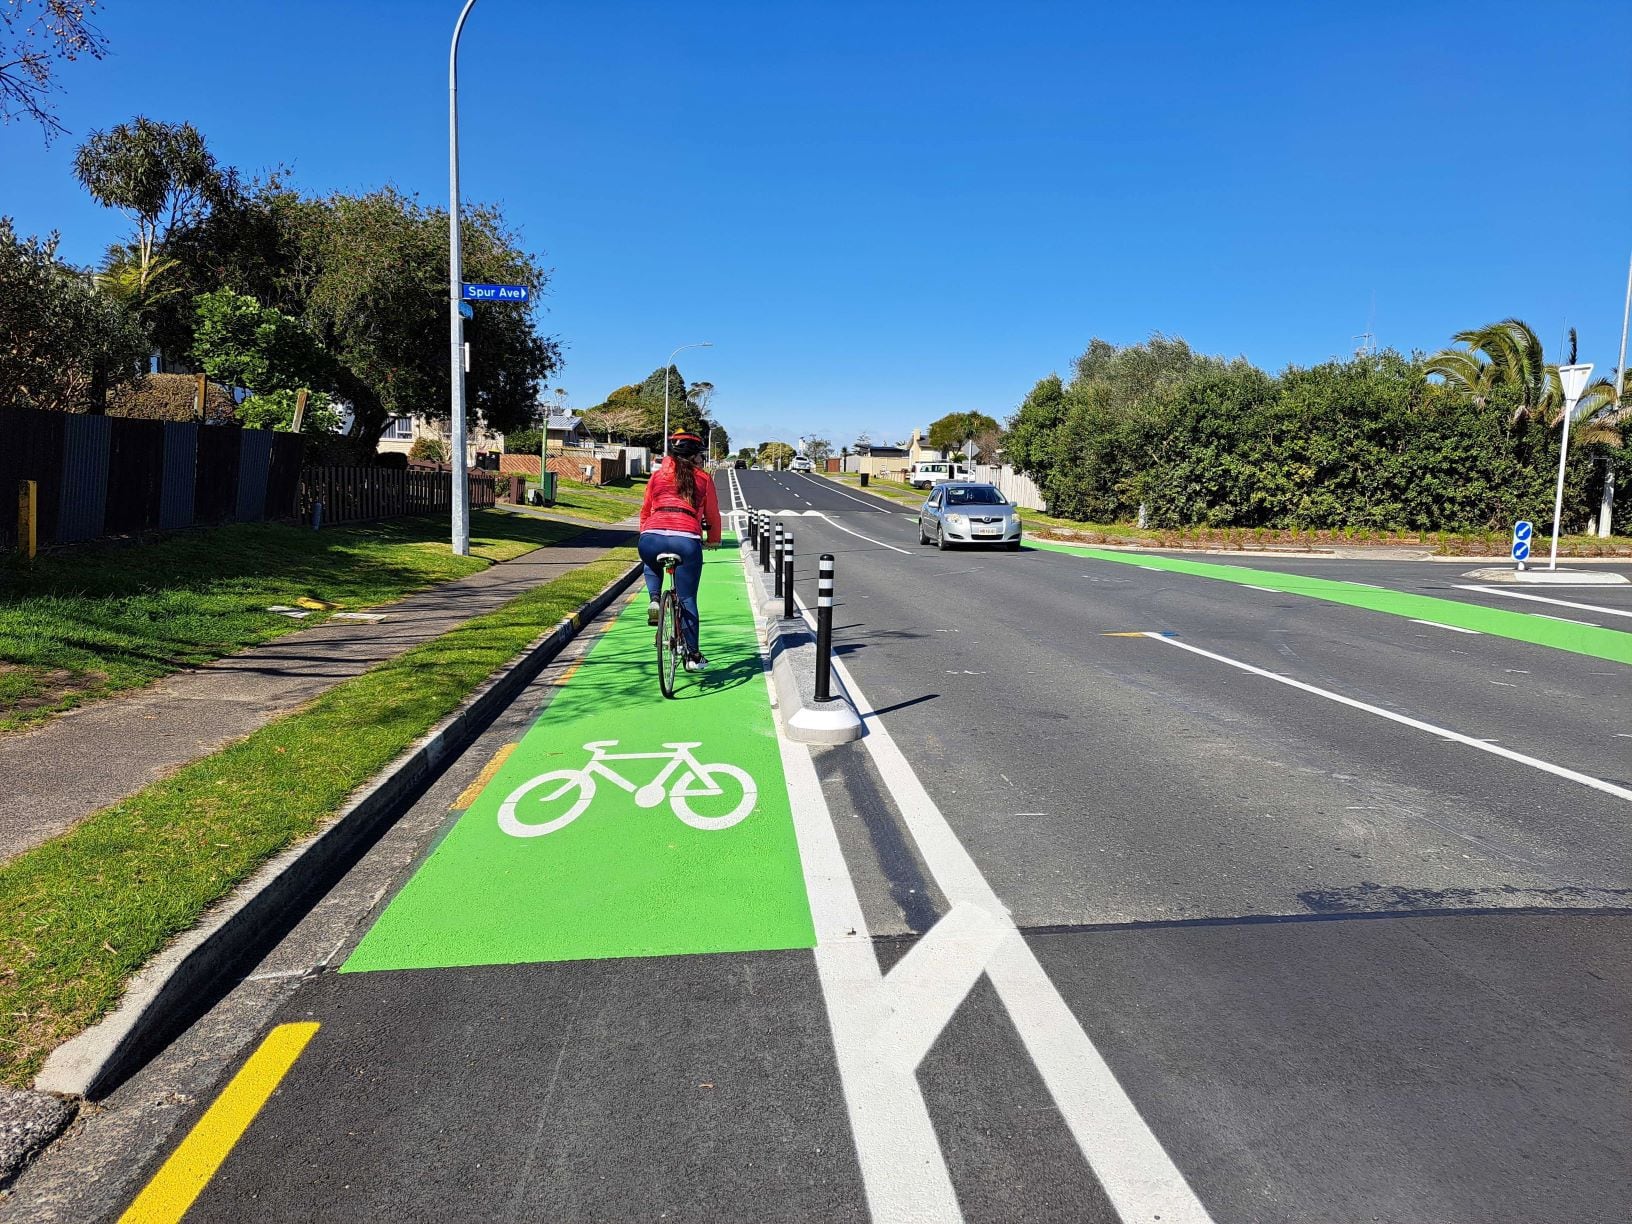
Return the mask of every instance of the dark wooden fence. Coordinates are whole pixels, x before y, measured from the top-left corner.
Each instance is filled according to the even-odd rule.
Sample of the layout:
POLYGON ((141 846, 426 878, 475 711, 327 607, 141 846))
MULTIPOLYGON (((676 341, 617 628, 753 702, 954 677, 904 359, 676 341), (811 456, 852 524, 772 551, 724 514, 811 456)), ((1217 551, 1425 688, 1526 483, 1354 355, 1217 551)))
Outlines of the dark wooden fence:
MULTIPOLYGON (((316 502, 323 502, 323 523, 341 523, 415 514, 449 513, 451 509, 451 472, 359 467, 308 467, 301 473, 299 503, 302 520, 310 521, 316 502)), ((490 475, 472 472, 468 478, 471 508, 491 507, 495 504, 494 481, 490 475)))
POLYGON ((16 544, 16 495, 20 480, 37 483, 37 538, 40 546, 198 525, 291 518, 296 514, 303 443, 298 435, 220 425, 203 425, 0 407, 0 491, 6 511, 0 514, 0 548, 11 549, 16 544))

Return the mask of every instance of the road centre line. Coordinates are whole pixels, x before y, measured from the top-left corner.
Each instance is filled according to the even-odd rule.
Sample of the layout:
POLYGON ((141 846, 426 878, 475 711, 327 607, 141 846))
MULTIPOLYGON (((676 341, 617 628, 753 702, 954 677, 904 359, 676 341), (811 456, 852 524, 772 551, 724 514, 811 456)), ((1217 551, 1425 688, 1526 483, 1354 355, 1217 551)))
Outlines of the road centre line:
POLYGON ((122 1215, 118 1224, 173 1224, 183 1218, 320 1027, 314 1022, 280 1024, 272 1029, 122 1215))
POLYGON ((1409 618, 1414 623, 1453 631, 1465 634, 1480 635, 1480 631, 1457 626, 1443 624, 1439 622, 1414 618, 1409 618))
MULTIPOLYGON (((1190 644, 1174 638, 1147 631, 1144 636, 1226 665, 1412 728, 1452 742, 1459 743, 1600 791, 1623 800, 1632 801, 1632 790, 1621 786, 1442 727, 1357 700, 1190 644)), ((1507 686, 1507 681, 1490 683, 1507 686)))
MULTIPOLYGON (((927 953, 900 985, 903 992, 918 992, 932 1005, 944 1005, 947 994, 929 989, 933 982, 961 982, 958 1003, 983 973, 995 989, 1074 1140, 1123 1221, 1161 1219, 1167 1224, 1211 1224, 1211 1217, 1158 1140, 1036 958, 1027 942, 841 660, 834 658, 832 668, 867 723, 863 743, 934 882, 952 909, 882 981, 881 996, 825 991, 835 1043, 888 1036, 896 1045, 896 1058, 915 1052, 920 1059, 952 1015, 934 1013, 913 1025, 891 993, 893 979, 922 948, 927 953), (856 1031, 835 1009, 863 1009, 866 1027, 856 1031), (927 975, 933 954, 937 979, 927 975)), ((816 899, 818 889, 854 889, 818 785, 814 797, 821 801, 820 820, 838 858, 820 860, 806 871, 813 917, 832 903, 816 899)), ((869 1159, 893 1161, 897 1135, 882 1130, 883 1152, 861 1155, 870 1200, 890 1194, 892 1182, 869 1175, 869 1159)), ((961 1219, 961 1212, 943 1217, 899 1196, 888 1214, 873 1210, 878 1221, 961 1219)), ((855 941, 831 943, 822 919, 817 917, 817 959, 861 956, 828 949, 855 947, 855 941)), ((785 773, 815 779, 807 747, 788 745, 807 759, 785 773)), ((863 1081, 854 1088, 864 1106, 881 1080, 863 1081)), ((884 1057, 880 1052, 849 1051, 850 1064, 884 1057)), ((846 929, 864 933, 858 902, 846 929)), ((803 619, 814 626, 810 610, 795 596, 803 619)), ((847 1102, 853 1089, 846 1076, 847 1102)))
POLYGON ((1533 594, 1470 584, 1456 584, 1456 589, 1486 593, 1522 600, 1540 602, 1552 605, 1616 616, 1632 618, 1632 610, 1612 608, 1573 601, 1557 599, 1533 594))

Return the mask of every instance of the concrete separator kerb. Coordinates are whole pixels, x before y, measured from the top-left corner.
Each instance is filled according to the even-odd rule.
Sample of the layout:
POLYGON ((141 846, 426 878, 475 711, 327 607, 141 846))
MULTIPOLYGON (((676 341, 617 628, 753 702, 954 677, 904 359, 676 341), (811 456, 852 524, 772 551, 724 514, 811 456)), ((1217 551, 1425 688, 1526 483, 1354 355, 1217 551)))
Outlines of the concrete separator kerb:
POLYGON ((803 743, 838 744, 860 739, 865 727, 851 700, 834 677, 839 693, 824 703, 815 698, 816 638, 802 618, 781 618, 782 601, 774 597, 770 580, 756 568, 752 558, 744 552, 743 559, 756 624, 770 661, 779 716, 788 739, 803 743))
POLYGON ((133 977, 114 1013, 53 1051, 34 1081, 37 1090, 97 1100, 115 1088, 200 1015, 235 971, 266 950, 285 928, 338 879, 406 805, 525 688, 579 631, 637 580, 642 568, 637 561, 585 604, 488 679, 459 706, 393 762, 347 804, 320 834, 274 858, 195 927, 172 943, 133 977))

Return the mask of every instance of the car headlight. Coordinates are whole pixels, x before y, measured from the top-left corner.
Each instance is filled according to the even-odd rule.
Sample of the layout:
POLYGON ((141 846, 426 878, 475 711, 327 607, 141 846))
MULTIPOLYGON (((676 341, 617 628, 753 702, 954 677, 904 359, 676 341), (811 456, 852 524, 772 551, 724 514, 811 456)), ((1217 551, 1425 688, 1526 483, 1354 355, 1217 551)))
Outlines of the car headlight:
POLYGON ((946 516, 947 524, 958 527, 963 527, 967 525, 968 520, 966 515, 953 513, 946 516))

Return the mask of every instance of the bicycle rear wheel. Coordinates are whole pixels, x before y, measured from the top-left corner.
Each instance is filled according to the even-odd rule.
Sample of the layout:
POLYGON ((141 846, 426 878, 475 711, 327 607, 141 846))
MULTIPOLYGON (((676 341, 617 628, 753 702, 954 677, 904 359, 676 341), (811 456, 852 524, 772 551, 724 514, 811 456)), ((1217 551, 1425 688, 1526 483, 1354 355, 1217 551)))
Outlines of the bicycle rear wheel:
POLYGON ((684 651, 679 621, 680 609, 677 594, 671 589, 663 593, 660 606, 660 617, 656 642, 660 688, 665 698, 673 698, 675 694, 675 681, 684 651))

